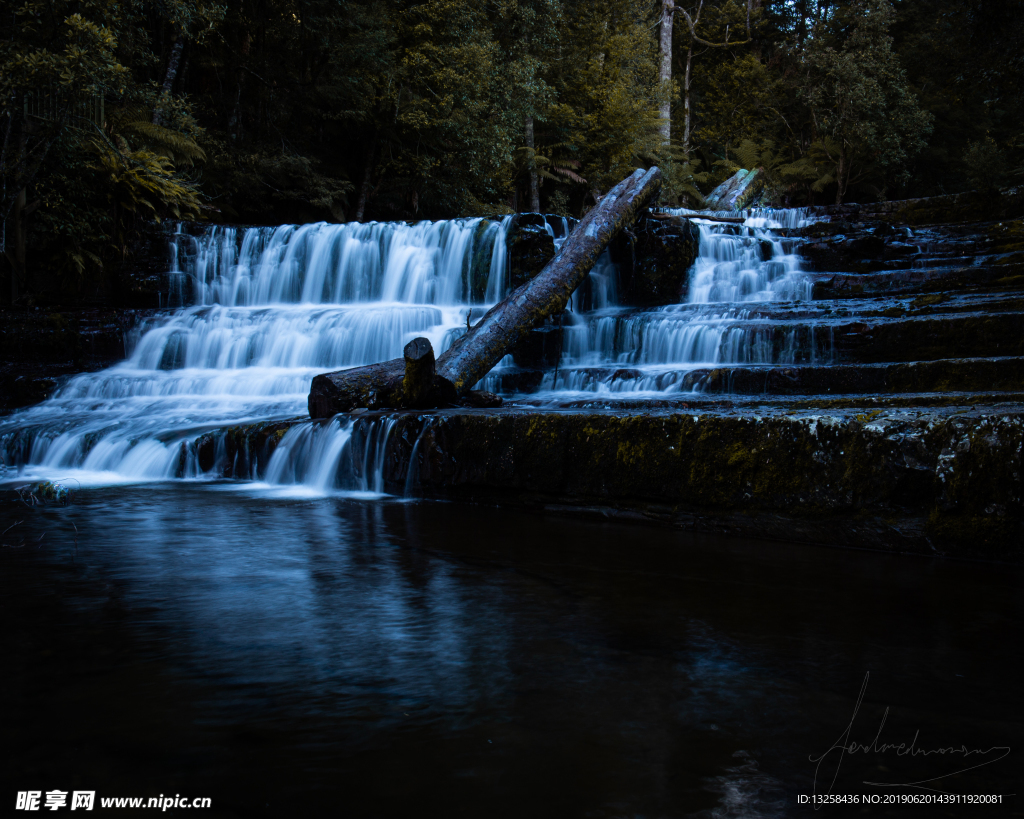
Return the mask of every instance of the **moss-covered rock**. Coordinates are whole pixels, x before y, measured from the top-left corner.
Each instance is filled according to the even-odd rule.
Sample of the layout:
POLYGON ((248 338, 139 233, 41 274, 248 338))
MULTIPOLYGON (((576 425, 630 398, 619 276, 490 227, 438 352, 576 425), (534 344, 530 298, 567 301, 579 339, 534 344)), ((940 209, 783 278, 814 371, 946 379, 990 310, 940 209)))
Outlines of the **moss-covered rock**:
MULTIPOLYGON (((410 485, 418 495, 633 516, 694 530, 740 533, 758 537, 1017 562, 1024 560, 1024 507, 1021 475, 1024 444, 1024 409, 1019 404, 990 409, 887 407, 864 409, 729 411, 548 412, 517 409, 363 413, 351 420, 353 453, 381 445, 384 490, 400 495, 410 485)), ((242 426, 201 436, 194 445, 205 471, 212 451, 221 452, 223 474, 249 478, 262 472, 282 437, 299 420, 242 426)), ((342 469, 362 469, 362 459, 351 454, 342 469)))
POLYGON ((509 272, 510 284, 513 289, 520 286, 538 274, 555 255, 554 239, 547 230, 544 216, 540 214, 520 213, 513 217, 505 239, 509 254, 509 272))
POLYGON ((656 306, 677 303, 685 300, 689 272, 699 251, 699 230, 690 220, 645 218, 638 221, 631 234, 623 238, 614 249, 613 258, 620 266, 624 303, 640 306, 656 306))
MULTIPOLYGON (((1024 424, 1021 413, 916 412, 884 410, 875 412, 778 415, 551 413, 439 413, 402 419, 411 428, 394 442, 419 441, 413 479, 421 494, 522 503, 630 510, 691 528, 742 531, 763 536, 775 529, 782 538, 1017 561, 1022 558, 1021 452, 1024 424)), ((393 492, 405 485, 406 473, 391 475, 393 492)))
POLYGON ((465 283, 465 290, 469 295, 471 301, 479 303, 484 300, 489 280, 493 245, 497 237, 494 221, 483 219, 478 224, 474 232, 471 256, 468 257, 464 271, 465 283))

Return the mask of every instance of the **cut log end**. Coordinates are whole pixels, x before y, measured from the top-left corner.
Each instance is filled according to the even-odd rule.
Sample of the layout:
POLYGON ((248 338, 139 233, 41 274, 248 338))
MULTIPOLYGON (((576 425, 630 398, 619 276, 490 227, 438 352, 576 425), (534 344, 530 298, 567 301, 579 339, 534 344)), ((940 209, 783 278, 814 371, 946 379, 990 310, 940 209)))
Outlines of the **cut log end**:
POLYGON ((422 408, 430 406, 434 399, 435 387, 435 355, 428 339, 420 337, 409 342, 404 349, 404 372, 402 404, 409 408, 422 408))

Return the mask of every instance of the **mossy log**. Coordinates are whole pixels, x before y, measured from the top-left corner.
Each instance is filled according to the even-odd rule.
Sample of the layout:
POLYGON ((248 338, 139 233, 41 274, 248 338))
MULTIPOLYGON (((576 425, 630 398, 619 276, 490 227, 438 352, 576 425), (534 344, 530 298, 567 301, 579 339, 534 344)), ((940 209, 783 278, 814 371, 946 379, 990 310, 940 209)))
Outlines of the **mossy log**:
POLYGON ((408 367, 403 359, 315 376, 308 400, 310 416, 318 419, 356 408, 422 408, 426 405, 441 406, 466 393, 498 363, 530 330, 564 310, 571 295, 592 268, 600 254, 620 231, 633 223, 658 195, 662 177, 659 168, 655 167, 647 171, 638 170, 617 185, 580 222, 565 241, 554 259, 536 276, 516 289, 500 302, 438 359, 429 399, 423 399, 419 388, 407 390, 402 386, 408 367))
POLYGON ((436 376, 434 352, 428 339, 420 337, 405 345, 403 358, 368 366, 364 366, 318 376, 314 380, 309 399, 309 411, 312 418, 324 417, 358 408, 404 408, 415 409, 437 407, 453 403, 458 398, 450 382, 436 376))

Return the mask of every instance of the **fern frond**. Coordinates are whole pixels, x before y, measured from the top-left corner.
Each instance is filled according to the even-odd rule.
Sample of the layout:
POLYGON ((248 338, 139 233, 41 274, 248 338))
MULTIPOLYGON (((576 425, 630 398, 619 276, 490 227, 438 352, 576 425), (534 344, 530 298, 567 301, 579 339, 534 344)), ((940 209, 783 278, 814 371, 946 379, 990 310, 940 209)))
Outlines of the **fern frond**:
POLYGON ((578 174, 566 168, 555 166, 553 171, 579 184, 587 184, 587 180, 578 174))
POLYGON ((195 161, 206 161, 206 154, 194 140, 171 129, 143 120, 137 120, 124 123, 121 129, 126 132, 134 134, 139 137, 150 147, 158 149, 173 160, 179 163, 192 165, 195 161))
POLYGON ((750 139, 744 139, 739 146, 733 150, 743 167, 749 169, 760 167, 762 163, 762 155, 759 146, 750 139))

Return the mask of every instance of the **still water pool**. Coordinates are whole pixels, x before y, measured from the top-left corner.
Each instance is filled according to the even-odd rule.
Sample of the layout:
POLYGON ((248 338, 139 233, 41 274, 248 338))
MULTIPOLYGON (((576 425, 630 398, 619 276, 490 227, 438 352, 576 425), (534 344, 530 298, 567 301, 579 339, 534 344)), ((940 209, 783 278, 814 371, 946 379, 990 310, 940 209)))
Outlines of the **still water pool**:
POLYGON ((0 610, 2 617, 3 800, 12 804, 17 790, 95 790, 98 796, 208 795, 214 805, 203 816, 760 817, 815 815, 798 801, 801 794, 1002 794, 1002 807, 871 807, 871 816, 1019 815, 1024 679, 1020 570, 1005 567, 687 534, 667 529, 456 504, 356 499, 273 499, 233 485, 175 484, 81 490, 71 506, 27 509, 7 490, 0 507, 0 539, 0 610))

